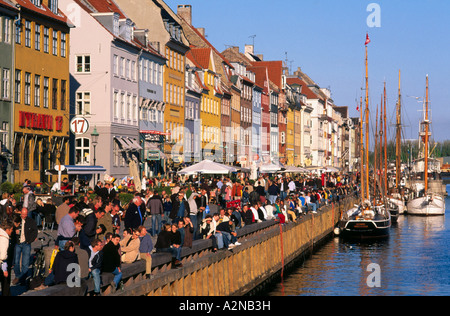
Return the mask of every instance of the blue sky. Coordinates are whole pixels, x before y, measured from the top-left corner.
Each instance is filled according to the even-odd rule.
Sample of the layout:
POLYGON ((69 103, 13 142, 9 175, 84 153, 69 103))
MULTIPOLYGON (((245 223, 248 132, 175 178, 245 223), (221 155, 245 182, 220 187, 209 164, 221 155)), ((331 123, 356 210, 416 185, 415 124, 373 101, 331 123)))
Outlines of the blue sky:
MULTIPOLYGON (((264 55, 265 60, 286 60, 286 54, 292 71, 299 67, 321 86, 331 88, 333 99, 338 106, 349 106, 351 116, 360 116, 356 110, 356 100, 360 98, 364 84, 364 43, 367 31, 371 39, 369 46, 370 105, 373 114, 380 102, 383 89, 383 82, 386 81, 387 88, 389 119, 394 123, 398 86, 398 71, 402 70, 402 93, 404 132, 404 139, 417 139, 418 123, 421 117, 422 104, 410 96, 425 98, 425 77, 429 74, 434 140, 441 141, 450 138, 447 126, 450 122, 450 18, 450 0, 394 0, 374 1, 352 0, 282 0, 278 1, 256 0, 165 0, 175 12, 178 4, 191 4, 193 8, 193 26, 205 28, 208 40, 221 52, 229 45, 239 46, 242 52, 245 44, 252 44, 253 40, 250 36, 254 35, 255 52, 264 55), (371 2, 379 5, 381 27, 369 27, 366 20, 373 12, 366 9, 371 2)), ((395 134, 391 126, 390 138, 395 134)))

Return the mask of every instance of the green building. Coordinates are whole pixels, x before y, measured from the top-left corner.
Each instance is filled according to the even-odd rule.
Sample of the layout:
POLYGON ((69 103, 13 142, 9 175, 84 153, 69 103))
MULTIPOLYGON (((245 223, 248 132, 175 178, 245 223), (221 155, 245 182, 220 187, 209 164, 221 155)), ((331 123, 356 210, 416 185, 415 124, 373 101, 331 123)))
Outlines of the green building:
POLYGON ((0 176, 0 183, 7 181, 14 181, 11 178, 12 172, 11 168, 12 156, 12 147, 11 149, 13 123, 12 119, 14 99, 13 91, 14 81, 14 47, 15 21, 18 10, 14 4, 8 0, 0 0, 0 89, 0 176))

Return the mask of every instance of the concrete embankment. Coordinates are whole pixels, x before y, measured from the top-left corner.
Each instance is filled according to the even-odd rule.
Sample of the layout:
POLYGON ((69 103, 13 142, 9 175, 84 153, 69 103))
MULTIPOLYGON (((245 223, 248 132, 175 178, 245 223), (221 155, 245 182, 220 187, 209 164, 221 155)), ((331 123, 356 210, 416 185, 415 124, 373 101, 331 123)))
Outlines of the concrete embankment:
MULTIPOLYGON (((254 291, 279 274, 283 267, 288 265, 296 259, 309 253, 326 238, 332 234, 342 212, 353 206, 356 199, 349 197, 338 203, 324 206, 315 214, 309 214, 302 217, 297 222, 281 225, 274 221, 265 222, 244 227, 240 230, 238 235, 239 241, 242 245, 235 247, 232 251, 220 250, 215 253, 211 251, 212 244, 210 240, 202 240, 194 241, 193 248, 184 248, 182 254, 183 268, 171 269, 171 259, 169 254, 153 253, 152 274, 151 279, 144 279, 145 267, 145 260, 122 266, 124 289, 116 291, 111 288, 112 275, 103 274, 102 279, 103 283, 102 294, 118 296, 242 296, 254 291)), ((44 290, 27 292, 25 296, 44 296, 83 295, 93 290, 93 283, 91 279, 87 281, 82 281, 79 287, 70 288, 66 285, 57 285, 44 290)))

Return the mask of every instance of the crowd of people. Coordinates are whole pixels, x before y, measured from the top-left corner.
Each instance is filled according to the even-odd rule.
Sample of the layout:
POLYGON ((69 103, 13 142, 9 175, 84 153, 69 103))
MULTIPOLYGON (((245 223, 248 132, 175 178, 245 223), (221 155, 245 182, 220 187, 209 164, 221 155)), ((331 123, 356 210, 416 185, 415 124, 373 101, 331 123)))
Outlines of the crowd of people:
POLYGON ((95 198, 91 198, 88 194, 82 194, 77 198, 66 196, 57 208, 50 199, 43 201, 34 197, 33 190, 29 183, 24 183, 23 197, 19 203, 7 194, 3 195, 0 204, 0 277, 3 295, 8 295, 11 282, 11 272, 14 268, 13 285, 26 282, 29 275, 31 245, 36 239, 40 228, 54 220, 57 227, 57 236, 47 272, 38 289, 66 282, 70 274, 67 268, 70 264, 79 264, 81 279, 94 279, 94 295, 100 295, 103 273, 113 273, 113 288, 118 289, 122 287, 122 265, 142 260, 146 262, 145 276, 151 279, 152 253, 169 253, 172 258, 172 269, 182 267, 181 251, 185 247, 191 248, 195 239, 211 239, 212 251, 231 250, 240 244, 237 238, 238 232, 242 227, 265 221, 274 220, 284 224, 291 221, 295 222, 309 212, 316 213, 321 205, 336 201, 357 189, 357 180, 347 175, 331 174, 319 177, 261 176, 255 181, 244 178, 215 177, 208 179, 186 179, 176 178, 171 180, 170 191, 162 187, 163 181, 143 179, 143 190, 134 192, 133 200, 128 205, 122 205, 113 182, 97 182, 95 198), (148 232, 145 225, 148 218, 148 232))

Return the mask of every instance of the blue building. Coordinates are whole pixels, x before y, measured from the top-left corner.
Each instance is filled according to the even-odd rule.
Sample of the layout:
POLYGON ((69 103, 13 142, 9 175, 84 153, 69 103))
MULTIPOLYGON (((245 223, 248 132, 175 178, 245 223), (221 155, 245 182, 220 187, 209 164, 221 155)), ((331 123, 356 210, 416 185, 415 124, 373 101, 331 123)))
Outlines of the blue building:
POLYGON ((147 30, 134 30, 135 40, 143 46, 138 61, 139 73, 139 118, 140 140, 142 149, 141 172, 148 176, 155 176, 163 173, 165 156, 164 151, 165 134, 164 131, 164 117, 165 105, 163 95, 163 69, 167 59, 159 53, 157 47, 152 47, 147 41, 147 30))

